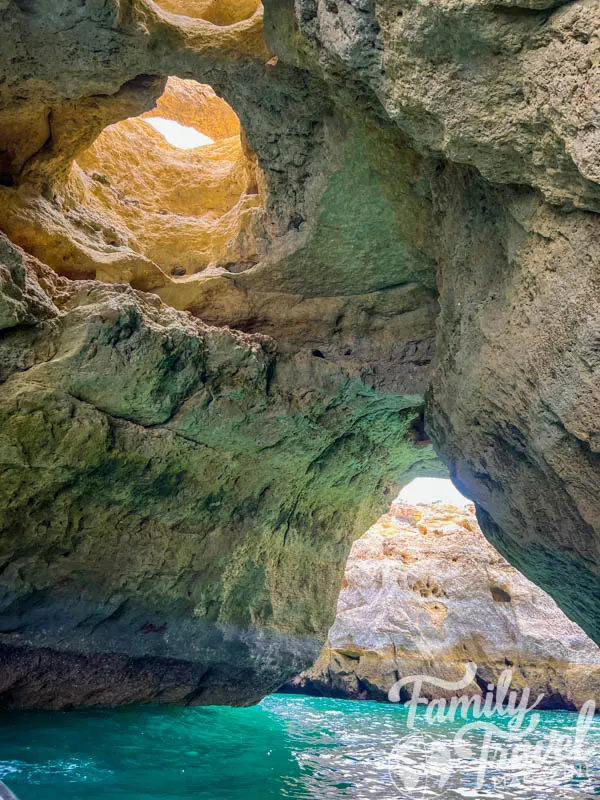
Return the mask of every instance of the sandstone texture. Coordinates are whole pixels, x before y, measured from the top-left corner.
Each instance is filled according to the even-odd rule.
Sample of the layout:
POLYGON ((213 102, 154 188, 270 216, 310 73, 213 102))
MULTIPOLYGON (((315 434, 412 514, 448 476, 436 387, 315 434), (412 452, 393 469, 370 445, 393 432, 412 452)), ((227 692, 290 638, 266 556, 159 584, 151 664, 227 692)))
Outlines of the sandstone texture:
POLYGON ((597 215, 576 210, 565 214, 523 191, 489 190, 476 175, 468 175, 465 185, 482 190, 478 200, 468 191, 446 204, 439 219, 449 235, 438 343, 446 357, 439 361, 431 387, 428 426, 460 489, 477 502, 478 517, 485 534, 510 562, 554 596, 565 612, 595 640, 600 642, 600 623, 596 608, 600 595, 598 490, 597 437, 595 419, 598 397, 595 349, 598 339, 596 274, 600 256, 600 232, 597 215), (448 233, 463 212, 471 217, 472 226, 456 234, 448 233), (493 203, 493 218, 486 212, 493 203))
POLYGON ((159 298, 123 285, 65 279, 1 239, 3 336, 0 342, 1 585, 0 590, 0 701, 3 705, 57 707, 143 701, 201 703, 256 701, 316 657, 331 618, 348 548, 398 479, 414 470, 417 452, 423 469, 434 455, 417 443, 414 427, 421 409, 421 399, 378 394, 357 380, 332 374, 321 358, 278 355, 275 342, 267 336, 211 327, 184 312, 166 308, 159 298))
MULTIPOLYGON (((512 670, 512 690, 531 689, 530 704, 543 694, 539 708, 579 708, 589 699, 600 702, 600 650, 558 607, 550 597, 519 573, 487 542, 478 526, 473 507, 459 508, 450 505, 410 506, 395 502, 390 511, 354 543, 347 564, 335 621, 326 645, 314 666, 284 686, 281 691, 364 699, 387 700, 389 690, 399 679, 416 674, 456 682, 463 678, 468 662, 477 664, 476 680, 464 690, 467 695, 486 693, 489 682, 496 684, 504 670, 512 670)), ((430 698, 451 697, 453 692, 424 683, 420 695, 430 698)), ((411 686, 401 694, 410 698, 411 686)))
POLYGON ((259 14, 262 10, 259 0, 162 0, 157 5, 162 9, 177 15, 193 19, 201 19, 219 26, 228 26, 251 18, 255 15, 259 14))
POLYGON ((476 505, 483 531, 509 560, 552 594, 569 616, 600 642, 600 522, 598 515, 596 313, 600 194, 598 1, 356 0, 220 0, 0 0, 0 22, 6 34, 0 58, 0 266, 1 561, 0 701, 7 705, 60 707, 133 701, 252 702, 313 661, 332 622, 347 551, 413 474, 451 474, 476 505), (215 142, 197 150, 177 151, 147 124, 148 114, 194 126, 215 142), (74 680, 60 678, 69 661, 74 680))
POLYGON ((8 236, 63 275, 126 282, 140 289, 155 291, 166 284, 180 290, 182 297, 173 296, 172 305, 185 308, 188 286, 180 286, 181 279, 211 268, 247 268, 257 261, 257 237, 263 212, 256 159, 242 141, 239 121, 233 110, 206 85, 170 78, 154 110, 107 127, 87 150, 80 153, 62 180, 55 184, 52 203, 45 202, 30 191, 7 191, 3 227, 8 236), (171 144, 147 122, 154 117, 169 119, 200 131, 213 140, 212 144, 183 151, 171 144))

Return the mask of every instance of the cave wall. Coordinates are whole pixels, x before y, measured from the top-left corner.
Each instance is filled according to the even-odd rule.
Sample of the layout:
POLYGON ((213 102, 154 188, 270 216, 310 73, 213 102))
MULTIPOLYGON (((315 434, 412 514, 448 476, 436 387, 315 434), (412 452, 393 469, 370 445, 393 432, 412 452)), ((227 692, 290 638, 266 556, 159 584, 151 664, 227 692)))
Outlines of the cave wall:
POLYGON ((426 427, 460 489, 475 501, 483 532, 508 559, 555 598, 566 612, 598 642, 598 472, 594 420, 597 400, 595 311, 599 229, 600 131, 597 106, 600 84, 599 46, 600 8, 597 2, 460 2, 440 5, 423 2, 339 2, 303 0, 295 2, 267 1, 267 40, 291 62, 326 76, 327 81, 371 99, 374 111, 400 128, 418 153, 434 162, 428 181, 434 207, 430 232, 436 259, 440 304, 434 376, 428 392, 426 427))
POLYGON ((2 475, 0 637, 0 704, 56 708, 133 702, 254 703, 316 658, 332 621, 348 549, 412 475, 445 473, 422 429, 424 394, 430 372, 437 311, 435 267, 428 239, 432 202, 424 182, 430 166, 394 127, 370 117, 368 105, 337 107, 321 78, 271 57, 254 16, 226 27, 165 15, 154 3, 87 4, 12 4, 2 9, 18 58, 6 60, 1 104, 22 126, 6 132, 3 230, 12 239, 2 238, 1 443, 2 475), (182 285, 140 250, 114 239, 110 216, 73 199, 72 172, 107 125, 148 113, 159 102, 169 75, 210 85, 238 114, 245 141, 263 173, 264 209, 257 264, 244 271, 201 274, 182 285), (47 138, 26 140, 42 101, 47 138), (164 274, 158 286, 138 284, 141 276, 164 274))
POLYGON ((452 168, 440 179, 440 222, 447 248, 444 255, 442 305, 438 341, 445 358, 438 360, 429 396, 428 427, 458 486, 477 501, 479 519, 488 538, 516 566, 555 597, 565 611, 597 641, 600 635, 597 612, 599 544, 597 426, 598 380, 597 376, 598 306, 597 270, 600 257, 600 231, 597 214, 576 209, 566 213, 543 202, 538 193, 524 188, 489 188, 474 171, 452 168))
POLYGON ((2 479, 2 571, 0 649, 5 666, 1 685, 4 704, 58 707, 140 701, 252 703, 315 658, 330 622, 348 548, 406 474, 436 468, 430 445, 421 445, 415 425, 422 413, 422 397, 379 392, 325 361, 307 354, 279 355, 273 338, 209 326, 188 314, 165 307, 157 297, 120 284, 66 280, 2 239, 3 286, 0 395, 2 479), (59 672, 69 653, 82 664, 78 681, 65 683, 59 672), (183 667, 171 673, 169 662, 183 667))
POLYGON ((329 627, 348 549, 412 474, 444 472, 422 427, 427 391, 427 429, 461 489, 475 500, 483 531, 511 562, 552 593, 564 610, 598 641, 595 607, 598 577, 595 447, 595 311, 599 166, 597 1, 433 4, 416 0, 266 0, 265 7, 206 4, 187 18, 185 3, 144 0, 0 0, 0 22, 10 34, 0 57, 0 141, 1 263, 2 566, 1 703, 59 707, 139 701, 252 703, 316 657, 329 627), (114 238, 109 220, 93 219, 86 204, 67 203, 71 170, 109 125, 150 112, 159 102, 169 76, 209 85, 238 114, 245 142, 261 173, 261 213, 250 268, 198 275, 184 285, 168 273, 169 259, 114 238), (63 680, 67 662, 78 680, 63 680))

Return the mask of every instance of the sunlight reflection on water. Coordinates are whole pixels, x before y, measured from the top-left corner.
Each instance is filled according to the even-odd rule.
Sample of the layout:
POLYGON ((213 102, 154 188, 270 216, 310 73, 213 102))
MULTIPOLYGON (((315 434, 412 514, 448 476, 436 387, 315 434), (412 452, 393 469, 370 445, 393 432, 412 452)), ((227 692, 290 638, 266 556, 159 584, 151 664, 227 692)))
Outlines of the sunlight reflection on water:
MULTIPOLYGON (((16 713, 0 716, 0 776, 21 800, 125 798, 129 800, 260 800, 282 798, 329 800, 371 800, 432 800, 436 797, 459 800, 585 800, 600 795, 600 720, 594 719, 586 740, 584 765, 565 775, 566 753, 542 764, 537 771, 524 762, 520 764, 527 780, 520 785, 507 785, 507 778, 514 778, 516 761, 508 775, 492 767, 483 789, 476 788, 477 758, 458 759, 443 792, 439 793, 431 766, 432 749, 449 747, 459 724, 427 728, 420 717, 415 731, 406 730, 407 711, 397 705, 277 695, 252 708, 147 708, 61 713, 16 713), (426 747, 413 737, 428 736, 426 747)), ((549 734, 573 735, 578 715, 565 712, 541 712, 541 724, 530 739, 541 743, 549 734)))

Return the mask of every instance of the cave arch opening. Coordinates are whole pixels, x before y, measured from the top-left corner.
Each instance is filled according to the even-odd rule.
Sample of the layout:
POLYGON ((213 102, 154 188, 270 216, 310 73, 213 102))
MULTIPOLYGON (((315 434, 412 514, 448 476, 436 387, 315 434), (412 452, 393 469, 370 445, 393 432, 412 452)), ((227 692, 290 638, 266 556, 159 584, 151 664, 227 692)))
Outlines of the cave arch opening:
POLYGON ((472 501, 465 497, 454 485, 450 478, 430 477, 416 477, 403 487, 397 497, 395 502, 410 505, 430 505, 436 503, 450 504, 459 507, 470 505, 472 501))
POLYGON ((53 268, 58 274, 71 279, 95 279, 106 282, 128 283, 134 288, 159 294, 169 306, 188 309, 195 282, 203 278, 245 271, 258 263, 265 215, 265 181, 256 156, 249 147, 236 112, 209 85, 173 76, 162 79, 141 76, 106 102, 106 108, 77 108, 57 117, 52 151, 40 155, 16 186, 2 189, 7 210, 1 227, 11 240, 53 268))
MULTIPOLYGON (((348 556, 335 616, 323 649, 313 665, 281 686, 280 693, 358 700, 394 701, 391 690, 400 679, 420 675, 435 679, 420 686, 420 695, 433 702, 448 696, 438 680, 461 683, 467 665, 475 665, 474 680, 461 686, 461 693, 474 698, 487 690, 493 698, 502 681, 507 680, 517 696, 525 690, 537 698, 538 709, 576 711, 598 695, 594 676, 600 666, 600 649, 575 622, 568 618, 549 595, 509 564, 485 537, 478 524, 474 505, 446 478, 416 476, 400 492, 387 512, 355 541, 348 556)), ((411 688, 400 691, 400 702, 410 700, 411 688)), ((501 693, 499 703, 507 703, 501 693)))

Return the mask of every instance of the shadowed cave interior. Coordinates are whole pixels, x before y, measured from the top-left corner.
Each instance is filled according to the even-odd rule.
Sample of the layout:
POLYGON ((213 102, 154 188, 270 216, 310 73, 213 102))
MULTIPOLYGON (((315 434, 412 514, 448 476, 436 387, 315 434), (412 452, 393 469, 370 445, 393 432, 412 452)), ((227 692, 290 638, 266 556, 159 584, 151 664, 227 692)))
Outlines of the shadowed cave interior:
POLYGON ((530 685, 545 695, 545 709, 576 710, 597 693, 600 582, 598 289, 599 233, 598 2, 501 4, 351 0, 181 1, 44 0, 0 4, 0 18, 10 35, 0 58, 0 702, 5 711, 85 709, 126 705, 251 706, 281 688, 326 697, 384 701, 398 677, 413 669, 454 681, 467 662, 477 662, 476 693, 510 667, 520 697, 530 685), (397 493, 414 479, 449 477, 473 505, 407 503, 397 493))

